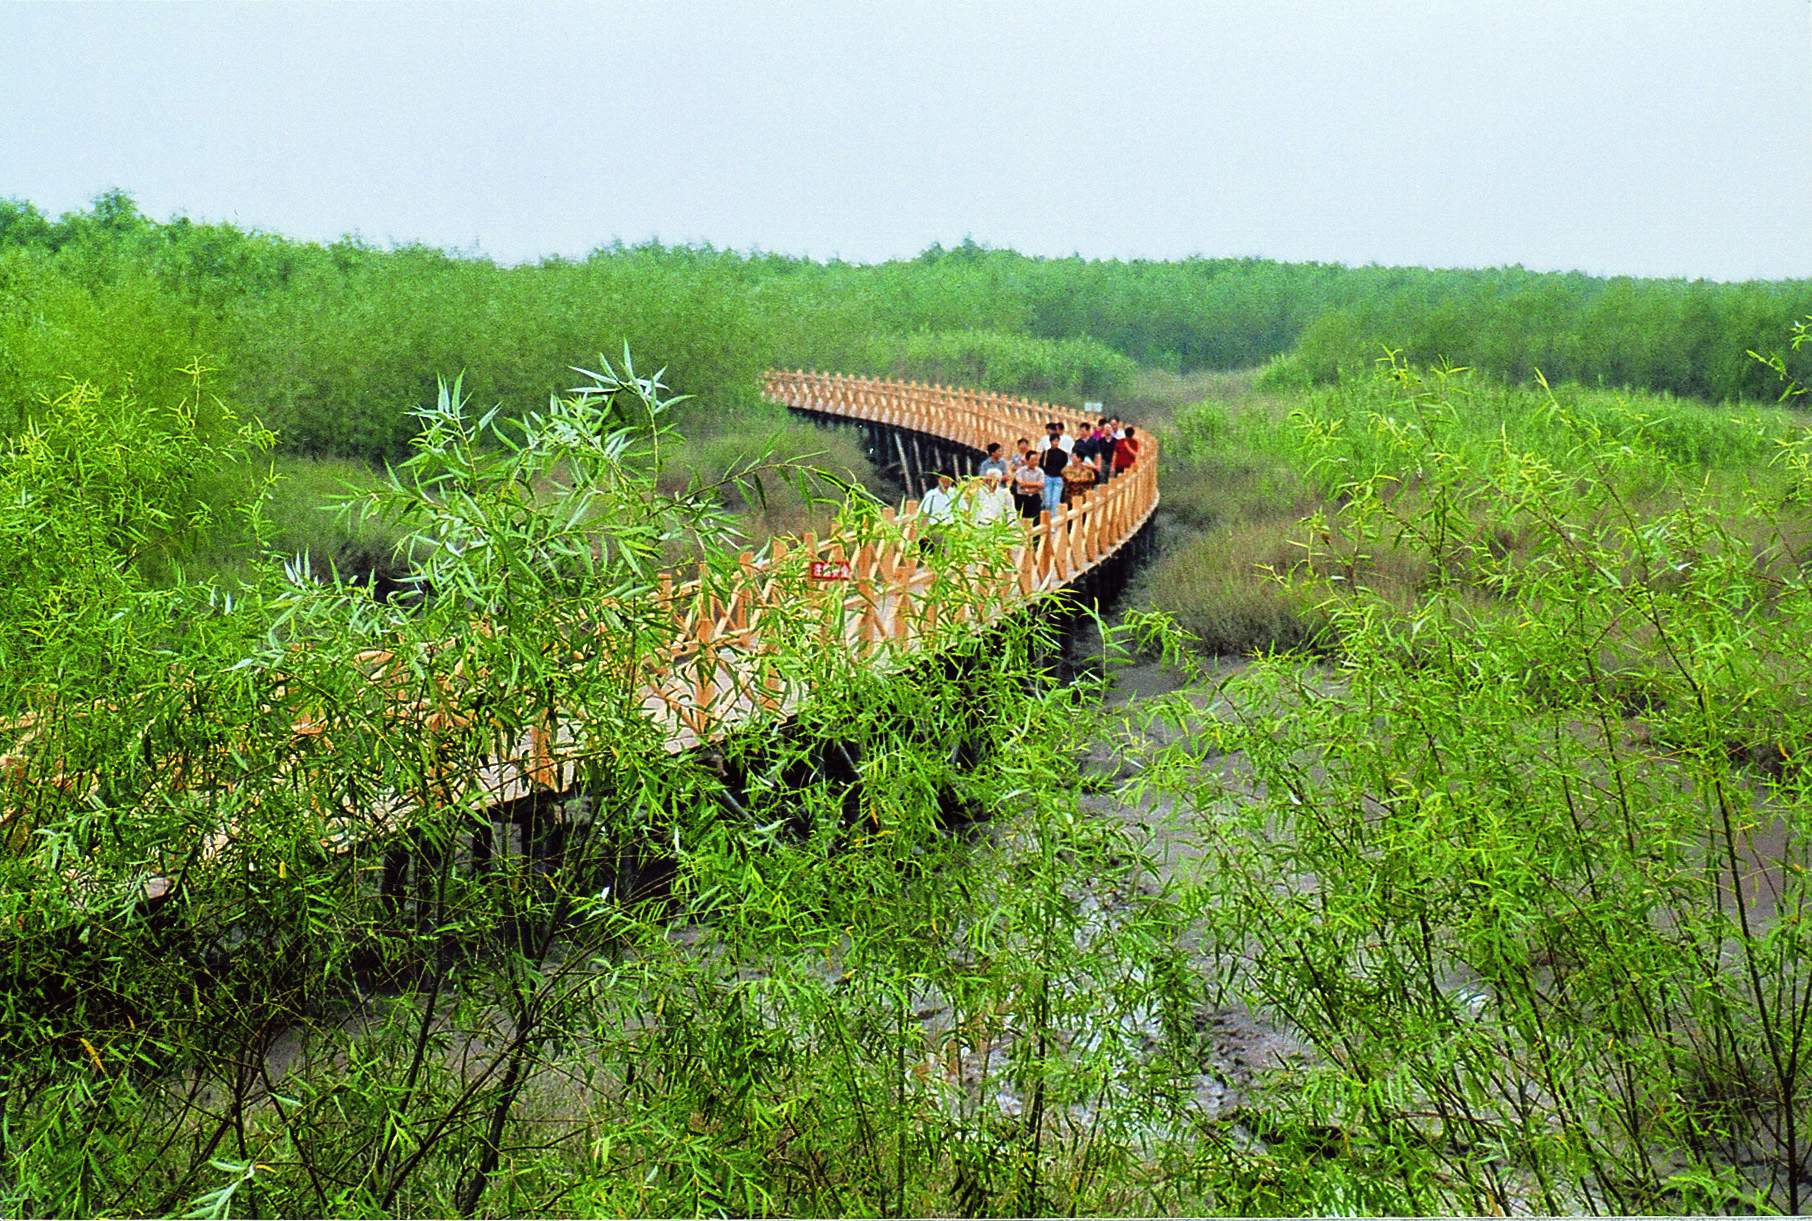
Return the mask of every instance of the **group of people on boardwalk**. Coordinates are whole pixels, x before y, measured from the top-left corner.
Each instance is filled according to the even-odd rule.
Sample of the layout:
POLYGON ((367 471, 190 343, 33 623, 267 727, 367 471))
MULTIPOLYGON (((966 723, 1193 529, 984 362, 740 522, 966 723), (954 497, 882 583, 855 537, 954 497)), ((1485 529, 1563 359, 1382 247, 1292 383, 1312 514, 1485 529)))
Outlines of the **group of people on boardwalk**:
POLYGON ((947 522, 963 511, 983 524, 1014 516, 1030 520, 1071 502, 1091 488, 1133 468, 1140 450, 1135 428, 1112 416, 1094 421, 1081 420, 1072 434, 1061 421, 1050 421, 1035 446, 1029 437, 1017 438, 1014 451, 1008 454, 1000 441, 989 444, 974 481, 959 489, 951 474, 934 474, 918 508, 921 518, 931 524, 947 522))

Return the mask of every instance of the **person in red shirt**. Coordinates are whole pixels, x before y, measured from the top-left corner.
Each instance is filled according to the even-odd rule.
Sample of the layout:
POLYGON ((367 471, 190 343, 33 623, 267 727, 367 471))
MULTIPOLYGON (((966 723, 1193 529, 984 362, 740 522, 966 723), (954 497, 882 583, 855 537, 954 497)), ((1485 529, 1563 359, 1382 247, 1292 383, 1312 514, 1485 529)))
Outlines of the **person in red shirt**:
POLYGON ((1116 473, 1124 472, 1132 467, 1138 455, 1139 443, 1135 436, 1136 429, 1130 425, 1125 428, 1125 436, 1116 443, 1113 454, 1114 469, 1116 473))

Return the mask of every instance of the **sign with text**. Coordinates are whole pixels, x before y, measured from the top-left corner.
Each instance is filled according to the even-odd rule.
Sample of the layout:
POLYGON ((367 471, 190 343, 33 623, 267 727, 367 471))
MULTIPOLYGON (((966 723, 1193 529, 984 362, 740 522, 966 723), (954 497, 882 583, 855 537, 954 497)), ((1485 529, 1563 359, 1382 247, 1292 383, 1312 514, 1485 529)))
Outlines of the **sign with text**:
POLYGON ((851 571, 849 562, 835 561, 813 560, 809 566, 809 575, 812 580, 821 581, 846 581, 850 579, 851 571))

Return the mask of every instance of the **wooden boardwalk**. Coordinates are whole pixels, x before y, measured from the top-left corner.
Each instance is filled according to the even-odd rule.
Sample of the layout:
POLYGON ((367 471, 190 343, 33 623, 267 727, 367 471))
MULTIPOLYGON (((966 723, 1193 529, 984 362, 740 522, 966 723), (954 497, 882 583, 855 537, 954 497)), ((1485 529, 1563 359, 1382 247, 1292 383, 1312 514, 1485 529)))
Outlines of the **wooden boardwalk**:
MULTIPOLYGON (((677 754, 763 717, 783 719, 810 694, 808 687, 772 665, 781 638, 806 639, 885 668, 955 632, 977 628, 1084 579, 1130 544, 1153 515, 1158 504, 1157 440, 1146 435, 1135 467, 1036 521, 1011 520, 971 539, 980 551, 961 564, 941 563, 920 545, 926 531, 914 500, 821 538, 776 539, 759 552, 745 552, 733 579, 663 580, 661 599, 675 618, 675 639, 651 674, 641 702, 647 715, 666 726, 666 749, 677 754)), ((765 376, 765 397, 788 408, 922 434, 978 451, 992 441, 1042 435, 1046 420, 1074 418, 1076 409, 988 392, 815 372, 775 370, 765 376)), ((504 805, 544 791, 565 792, 575 784, 585 728, 555 715, 498 756, 477 779, 492 805, 504 805)))
MULTIPOLYGON (((778 659, 836 650, 867 665, 889 668, 1026 607, 1031 601, 1084 581, 1134 542, 1157 508, 1157 441, 1142 435, 1142 451, 1135 467, 1041 519, 949 526, 931 546, 915 500, 847 521, 826 537, 780 538, 741 556, 735 570, 662 581, 656 603, 673 621, 672 643, 652 657, 640 704, 665 733, 669 753, 686 751, 762 719, 783 720, 811 694, 810 668, 782 672, 778 659)), ((923 384, 798 371, 770 371, 764 387, 767 398, 793 409, 915 434, 978 451, 988 443, 1041 434, 1046 420, 1074 418, 1076 409, 989 393, 923 384)), ((484 806, 495 808, 574 788, 588 743, 584 724, 551 709, 542 725, 501 745, 489 763, 459 787, 484 806)), ((397 794, 335 817, 332 838, 341 846, 402 830, 413 820, 410 803, 397 794)), ((0 754, 0 776, 13 779, 0 825, 24 826, 30 727, 10 754, 0 754)), ((376 683, 400 673, 395 657, 378 650, 356 659, 376 683)), ((210 858, 233 837, 223 828, 202 849, 210 858)), ((305 721, 294 726, 299 738, 321 734, 325 726, 305 721)), ((156 898, 169 884, 153 877, 146 892, 156 898)), ((416 710, 430 720, 444 715, 423 707, 416 710)))
MULTIPOLYGON (((1158 507, 1157 441, 1146 435, 1135 467, 1036 521, 1002 523, 978 540, 984 555, 955 566, 926 557, 916 500, 823 538, 775 539, 759 553, 743 553, 740 580, 664 581, 662 597, 675 616, 675 641, 649 682, 642 704, 649 715, 667 726, 667 750, 684 751, 763 716, 783 717, 810 693, 769 666, 777 637, 802 633, 881 667, 896 664, 904 654, 936 646, 941 634, 991 622, 1041 597, 1077 583, 1132 543, 1158 507)), ((815 372, 774 370, 765 376, 765 397, 789 408, 923 434, 978 451, 990 442, 1042 435, 1046 420, 1074 418, 1076 409, 989 392, 815 372)), ((558 724, 532 732, 480 778, 498 805, 520 799, 537 789, 564 791, 573 785, 582 727, 558 724)))

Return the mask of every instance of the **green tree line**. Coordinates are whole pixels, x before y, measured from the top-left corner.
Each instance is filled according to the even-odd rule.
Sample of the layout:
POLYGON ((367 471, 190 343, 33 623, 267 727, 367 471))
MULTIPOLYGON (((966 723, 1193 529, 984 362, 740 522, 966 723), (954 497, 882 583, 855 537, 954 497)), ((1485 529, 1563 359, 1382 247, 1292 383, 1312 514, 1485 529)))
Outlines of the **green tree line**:
POLYGON ((1812 286, 1803 281, 1732 284, 1536 273, 1517 268, 1459 271, 1196 258, 1168 262, 1034 258, 970 243, 872 266, 692 247, 611 244, 585 257, 514 266, 418 246, 381 249, 351 237, 323 245, 217 224, 149 220, 123 192, 107 192, 86 209, 51 219, 28 202, 0 202, 0 419, 16 426, 73 378, 174 401, 194 357, 217 366, 224 398, 274 429, 285 452, 379 460, 404 453, 412 427, 409 409, 432 400, 435 376, 461 371, 476 398, 527 411, 561 388, 557 370, 626 343, 652 364, 685 369, 696 421, 722 421, 756 414, 759 371, 774 363, 967 383, 1069 399, 1124 395, 1141 364, 1176 371, 1244 368, 1276 360, 1275 377, 1322 381, 1371 362, 1387 344, 1418 364, 1449 360, 1522 382, 1539 369, 1551 379, 1655 390, 1714 400, 1774 397, 1777 379, 1745 353, 1770 347, 1794 319, 1812 312, 1812 286))

